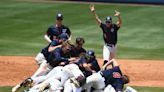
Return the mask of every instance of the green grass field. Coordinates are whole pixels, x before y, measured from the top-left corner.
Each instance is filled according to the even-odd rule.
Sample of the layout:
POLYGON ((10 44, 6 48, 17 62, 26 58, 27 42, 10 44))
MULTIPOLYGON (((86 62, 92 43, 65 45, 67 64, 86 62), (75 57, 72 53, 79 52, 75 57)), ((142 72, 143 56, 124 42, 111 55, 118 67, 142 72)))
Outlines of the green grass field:
MULTIPOLYGON (((27 56, 35 55, 44 47, 47 45, 46 41, 42 38, 49 26, 54 24, 55 20, 55 16, 57 12, 62 12, 64 15, 64 24, 69 26, 72 32, 73 37, 73 41, 78 36, 82 36, 87 40, 85 45, 86 49, 91 49, 95 50, 98 57, 102 57, 102 50, 104 41, 103 41, 101 29, 99 28, 89 10, 89 4, 73 4, 51 3, 23 2, 12 0, 1 0, 0 5, 0 21, 1 19, 0 26, 1 24, 0 31, 0 55, 29 55, 27 56)), ((102 20, 104 20, 106 16, 115 14, 114 13, 115 8, 120 11, 123 19, 123 24, 118 34, 119 35, 118 40, 118 49, 117 58, 123 58, 146 59, 164 59, 164 38, 163 40, 164 34, 164 22, 161 20, 164 20, 164 6, 139 6, 117 5, 96 5, 96 11, 102 20)), ((114 17, 114 22, 117 19, 114 17)))
MULTIPOLYGON (((94 49, 98 57, 102 57, 102 53, 103 41, 101 29, 97 25, 94 19, 89 10, 89 4, 73 4, 51 3, 27 2, 11 0, 1 0, 0 3, 0 55, 4 55, 35 56, 41 49, 47 45, 47 42, 42 38, 49 26, 54 24, 56 12, 62 12, 64 15, 64 24, 70 27, 73 36, 72 41, 73 43, 75 38, 79 36, 83 36, 86 40, 86 44, 85 45, 86 49, 94 49)), ((102 20, 104 20, 106 16, 114 14, 114 9, 120 10, 123 20, 123 25, 119 31, 118 38, 118 49, 117 58, 121 58, 144 59, 164 59, 164 38, 163 40, 164 34, 164 21, 163 23, 164 17, 164 6, 139 6, 117 5, 101 5, 99 3, 96 7, 96 11, 102 20)), ((164 88, 135 87, 139 92, 163 92, 164 88)), ((0 87, 0 92, 10 92, 11 87, 0 87)), ((116 21, 116 17, 113 17, 113 20, 116 21)))
MULTIPOLYGON (((164 90, 164 88, 152 87, 132 87, 134 88, 139 92, 163 92, 164 90)), ((11 92, 11 87, 0 87, 0 92, 11 92)), ((21 90, 17 92, 22 92, 22 90, 21 90)))

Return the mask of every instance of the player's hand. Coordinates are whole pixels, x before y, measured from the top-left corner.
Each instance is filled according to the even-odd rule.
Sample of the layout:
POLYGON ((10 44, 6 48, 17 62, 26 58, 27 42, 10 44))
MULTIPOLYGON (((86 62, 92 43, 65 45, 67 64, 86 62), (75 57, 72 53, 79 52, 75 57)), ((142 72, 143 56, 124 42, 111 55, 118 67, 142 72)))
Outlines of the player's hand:
POLYGON ((103 66, 101 70, 101 71, 105 70, 106 67, 103 66))
POLYGON ((90 11, 93 12, 95 11, 94 5, 90 5, 90 11))
POLYGON ((65 62, 62 62, 58 65, 64 66, 65 64, 65 62))
POLYGON ((116 10, 115 11, 115 15, 113 16, 120 16, 120 12, 116 10))
POLYGON ((78 59, 76 58, 72 57, 74 58, 67 59, 71 62, 76 61, 78 59))

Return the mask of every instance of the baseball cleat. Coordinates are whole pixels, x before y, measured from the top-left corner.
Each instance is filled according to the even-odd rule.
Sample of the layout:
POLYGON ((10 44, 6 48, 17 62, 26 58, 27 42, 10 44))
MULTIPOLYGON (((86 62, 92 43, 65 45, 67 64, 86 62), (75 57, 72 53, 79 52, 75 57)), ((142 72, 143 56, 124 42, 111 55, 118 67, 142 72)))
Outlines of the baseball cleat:
POLYGON ((32 84, 33 80, 30 78, 28 78, 24 80, 20 85, 20 86, 24 86, 25 87, 31 84, 32 84))
POLYGON ((19 83, 17 86, 16 84, 16 86, 12 88, 12 92, 15 92, 21 87, 19 83))
POLYGON ((74 87, 80 88, 80 83, 75 79, 77 78, 71 78, 70 81, 70 83, 72 83, 76 86, 74 87))

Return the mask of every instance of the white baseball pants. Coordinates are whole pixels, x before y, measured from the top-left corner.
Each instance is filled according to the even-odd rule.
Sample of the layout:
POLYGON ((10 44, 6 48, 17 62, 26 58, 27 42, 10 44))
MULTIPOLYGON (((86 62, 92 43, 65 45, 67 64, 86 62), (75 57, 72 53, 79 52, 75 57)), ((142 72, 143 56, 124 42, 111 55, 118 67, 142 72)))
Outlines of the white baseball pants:
POLYGON ((95 73, 90 76, 88 78, 87 76, 86 85, 83 85, 87 88, 84 88, 88 91, 86 92, 90 92, 91 87, 96 88, 94 89, 99 90, 100 88, 100 90, 104 88, 105 86, 105 81, 104 83, 105 80, 101 75, 100 73, 95 73))
POLYGON ((117 46, 116 44, 115 46, 113 45, 112 47, 108 46, 105 44, 104 43, 103 52, 103 59, 108 61, 115 57, 116 56, 117 46))
POLYGON ((63 67, 61 66, 56 66, 58 67, 54 67, 47 75, 40 76, 38 77, 34 77, 33 79, 33 83, 37 84, 45 80, 50 78, 57 79, 61 79, 63 67))
POLYGON ((61 81, 63 85, 65 84, 63 83, 67 82, 65 81, 73 77, 78 78, 76 77, 83 76, 84 76, 82 72, 79 68, 78 65, 74 64, 69 64, 65 66, 64 67, 63 69, 61 81))
POLYGON ((47 61, 44 56, 43 53, 40 52, 40 54, 39 52, 35 58, 36 63, 40 66, 41 64, 42 63, 47 61))

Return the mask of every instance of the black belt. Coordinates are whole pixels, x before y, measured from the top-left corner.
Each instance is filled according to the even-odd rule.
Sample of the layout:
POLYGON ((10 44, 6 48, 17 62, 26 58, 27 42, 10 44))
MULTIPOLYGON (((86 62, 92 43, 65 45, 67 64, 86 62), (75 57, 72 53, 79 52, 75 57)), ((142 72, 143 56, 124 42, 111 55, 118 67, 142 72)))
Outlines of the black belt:
POLYGON ((105 78, 105 75, 104 77, 103 72, 100 72, 100 75, 105 78))
POLYGON ((110 44, 106 43, 107 46, 111 47, 115 47, 117 45, 115 44, 110 44))

